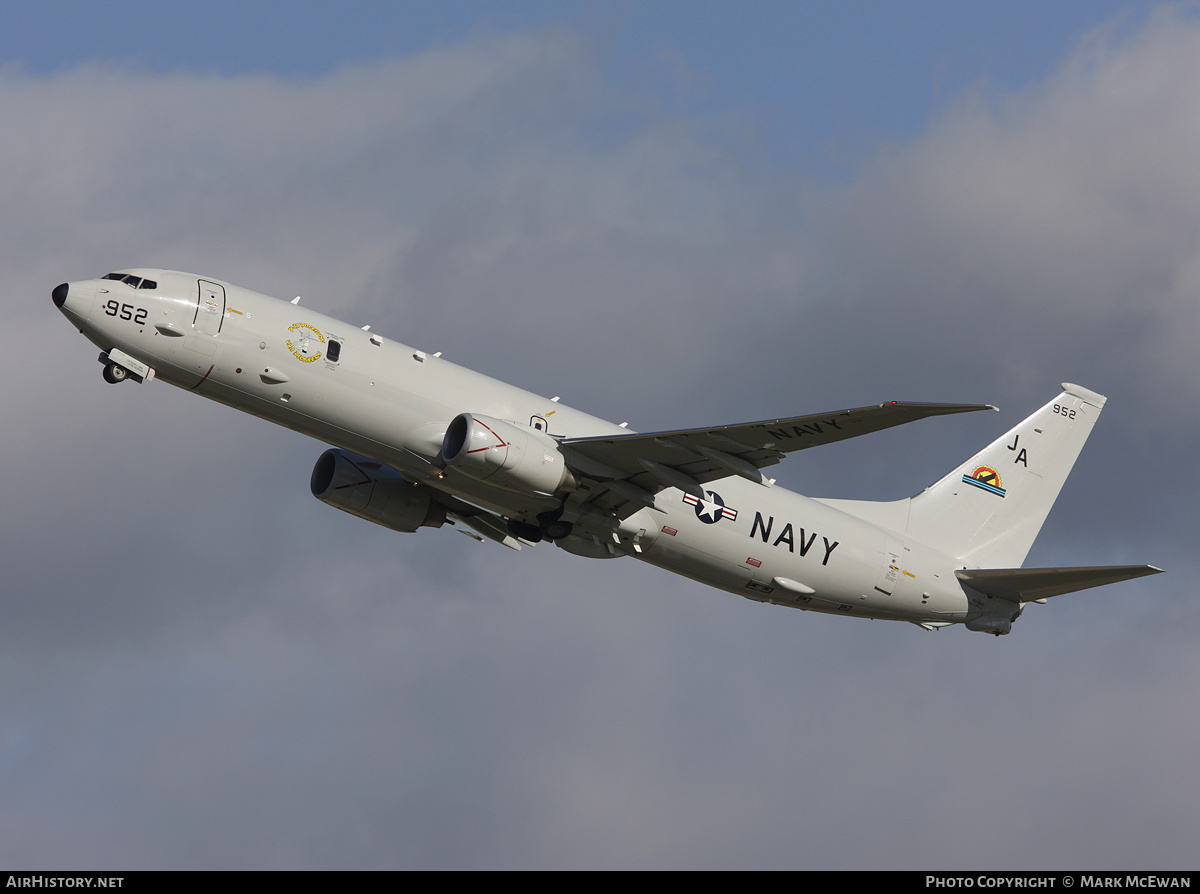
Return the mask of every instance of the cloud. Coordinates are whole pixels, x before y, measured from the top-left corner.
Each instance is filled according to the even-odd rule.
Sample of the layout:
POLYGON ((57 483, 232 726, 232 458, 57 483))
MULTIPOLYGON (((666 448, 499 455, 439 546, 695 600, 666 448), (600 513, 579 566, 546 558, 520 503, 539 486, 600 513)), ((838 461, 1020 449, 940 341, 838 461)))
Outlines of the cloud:
POLYGON ((1188 581, 1198 569, 1182 533, 1191 530, 1195 303, 1200 198, 1192 187, 1200 29, 1190 17, 1164 15, 1120 42, 1098 32, 1049 81, 1015 97, 964 100, 908 145, 892 147, 845 185, 813 184, 728 137, 737 120, 695 119, 605 75, 588 42, 567 28, 481 39, 302 83, 267 77, 154 76, 93 67, 47 77, 0 76, 0 112, 23 125, 0 134, 0 231, 14 383, 3 395, 5 618, 0 637, 0 859, 50 867, 730 867, 1184 865, 1196 819, 1187 698, 1196 681, 1188 581), (132 264, 195 270, 310 305, 637 428, 720 423, 899 398, 1004 402, 1001 417, 941 421, 788 460, 780 482, 808 493, 889 498, 916 491, 1046 399, 1064 377, 1110 394, 1110 404, 1036 549, 1042 563, 1158 562, 1172 575, 1030 607, 1008 639, 817 617, 751 604, 632 562, 585 562, 545 546, 519 554, 440 531, 398 536, 316 504, 304 486, 322 446, 160 384, 104 386, 91 348, 51 308, 54 284, 132 264))
POLYGON ((1196 33, 1192 21, 1164 13, 1127 41, 1112 46, 1104 30, 1093 34, 1053 79, 1021 95, 990 103, 970 99, 936 123, 923 138, 884 161, 860 180, 837 237, 842 273, 830 298, 842 305, 879 307, 902 335, 944 345, 939 353, 960 362, 976 354, 980 338, 991 338, 1012 367, 1045 366, 1048 361, 1085 367, 1103 359, 1101 385, 1133 387, 1161 413, 1167 409, 1152 387, 1167 379, 1190 391, 1196 387, 1195 366, 1172 343, 1197 326, 1195 303, 1183 299, 1194 287, 1200 202, 1186 161, 1200 141, 1195 120, 1200 65, 1195 62, 1196 33))

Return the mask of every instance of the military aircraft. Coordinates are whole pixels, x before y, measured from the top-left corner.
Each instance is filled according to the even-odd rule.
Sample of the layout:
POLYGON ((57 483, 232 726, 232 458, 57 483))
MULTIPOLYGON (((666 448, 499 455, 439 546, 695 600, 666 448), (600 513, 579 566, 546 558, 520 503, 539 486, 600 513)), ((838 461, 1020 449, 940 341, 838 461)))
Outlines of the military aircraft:
POLYGON ((775 486, 762 470, 794 452, 933 416, 993 409, 989 406, 895 402, 803 416, 707 428, 637 433, 376 334, 299 306, 215 279, 162 269, 127 269, 53 288, 53 304, 97 347, 108 383, 157 379, 333 444, 318 458, 310 479, 311 493, 329 505, 402 533, 447 524, 516 549, 545 540, 583 558, 633 557, 749 599, 812 611, 909 622, 930 630, 962 622, 970 630, 1003 635, 1029 602, 1161 571, 1149 565, 1026 569, 1020 567, 1104 405, 1105 397, 1073 383, 1016 427, 913 498, 890 502, 811 499, 775 486))

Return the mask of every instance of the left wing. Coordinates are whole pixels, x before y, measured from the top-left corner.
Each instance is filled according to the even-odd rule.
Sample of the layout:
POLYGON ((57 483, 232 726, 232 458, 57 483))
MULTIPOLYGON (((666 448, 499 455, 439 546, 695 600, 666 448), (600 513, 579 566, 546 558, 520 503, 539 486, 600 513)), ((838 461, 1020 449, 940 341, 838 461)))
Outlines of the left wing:
POLYGON ((704 495, 700 485, 735 474, 766 486, 771 482, 758 470, 778 462, 789 452, 847 439, 931 416, 995 409, 989 405, 974 405, 892 402, 879 405, 824 413, 709 428, 563 439, 561 444, 570 464, 586 477, 604 485, 616 493, 616 503, 631 500, 653 506, 653 494, 670 486, 698 496, 704 495))

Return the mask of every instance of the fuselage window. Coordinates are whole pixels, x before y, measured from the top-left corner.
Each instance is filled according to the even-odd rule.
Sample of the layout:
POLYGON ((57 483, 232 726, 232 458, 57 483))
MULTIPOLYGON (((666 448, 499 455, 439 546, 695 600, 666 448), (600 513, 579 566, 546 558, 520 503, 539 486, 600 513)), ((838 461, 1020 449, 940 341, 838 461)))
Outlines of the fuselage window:
POLYGON ((331 340, 328 342, 326 355, 329 362, 335 363, 339 362, 341 345, 339 341, 331 340))
POLYGON ((157 282, 149 279, 144 279, 138 288, 143 289, 157 289, 157 282))

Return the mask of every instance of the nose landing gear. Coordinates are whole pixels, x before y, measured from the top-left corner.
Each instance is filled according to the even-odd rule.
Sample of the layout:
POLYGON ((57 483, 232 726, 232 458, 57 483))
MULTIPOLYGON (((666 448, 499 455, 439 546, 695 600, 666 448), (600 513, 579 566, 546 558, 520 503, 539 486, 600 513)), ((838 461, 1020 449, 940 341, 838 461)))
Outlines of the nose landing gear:
POLYGON ((105 365, 102 372, 103 377, 105 381, 111 384, 116 384, 127 380, 128 376, 128 371, 123 367, 113 362, 109 361, 105 365))
POLYGON ((154 378, 154 368, 147 366, 135 356, 128 355, 122 350, 113 348, 100 353, 100 361, 104 366, 104 381, 111 385, 131 379, 135 382, 145 382, 145 380, 154 378))
POLYGON ((103 375, 104 380, 112 385, 128 380, 140 382, 154 377, 155 373, 152 368, 133 357, 115 348, 99 354, 99 361, 104 364, 103 375))

